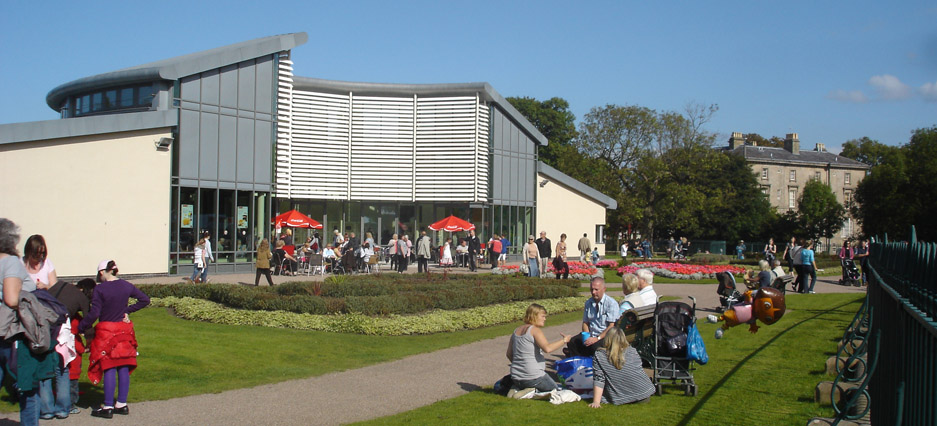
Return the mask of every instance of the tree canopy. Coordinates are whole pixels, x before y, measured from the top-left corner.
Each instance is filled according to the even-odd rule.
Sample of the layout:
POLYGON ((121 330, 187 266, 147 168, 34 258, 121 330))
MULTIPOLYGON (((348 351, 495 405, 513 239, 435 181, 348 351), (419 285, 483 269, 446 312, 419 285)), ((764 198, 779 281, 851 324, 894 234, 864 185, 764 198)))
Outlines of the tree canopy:
POLYGON ((934 177, 937 172, 937 126, 914 130, 908 144, 898 147, 887 146, 866 138, 844 144, 844 154, 872 166, 867 177, 859 183, 850 210, 862 226, 864 235, 882 237, 886 235, 893 239, 907 239, 912 225, 916 227, 918 238, 927 241, 937 241, 937 225, 931 215, 937 208, 937 187, 934 183, 934 177))
POLYGON ((804 235, 809 238, 815 240, 822 238, 832 238, 836 232, 840 230, 845 219, 845 209, 836 198, 829 185, 817 180, 811 179, 804 187, 798 206, 798 215, 799 225, 804 235))

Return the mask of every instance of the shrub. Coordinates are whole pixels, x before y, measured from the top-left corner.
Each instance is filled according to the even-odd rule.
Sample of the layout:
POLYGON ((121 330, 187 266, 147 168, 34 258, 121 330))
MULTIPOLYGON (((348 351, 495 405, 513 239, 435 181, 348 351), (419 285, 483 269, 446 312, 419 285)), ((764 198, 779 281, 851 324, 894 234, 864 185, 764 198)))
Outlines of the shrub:
POLYGON ((550 314, 582 310, 583 298, 578 296, 553 299, 533 300, 506 303, 455 311, 435 310, 419 316, 404 316, 392 314, 380 317, 370 317, 355 313, 340 315, 319 315, 303 314, 280 311, 256 311, 232 309, 211 301, 186 297, 182 298, 174 297, 152 298, 152 306, 172 308, 178 316, 186 319, 231 325, 243 325, 276 327, 344 333, 393 336, 461 331, 521 320, 529 303, 537 303, 545 307, 550 314))
POLYGON ((462 309, 512 301, 577 296, 580 290, 578 282, 534 279, 521 277, 483 275, 454 278, 431 276, 392 275, 385 277, 361 276, 347 276, 340 280, 327 280, 323 282, 291 282, 275 287, 250 287, 214 284, 141 285, 140 289, 152 297, 188 297, 216 302, 231 308, 315 314, 342 314, 354 312, 366 315, 411 314, 438 309, 462 309))
POLYGON ((690 262, 696 264, 726 264, 732 259, 730 255, 718 254, 696 253, 690 257, 690 262))

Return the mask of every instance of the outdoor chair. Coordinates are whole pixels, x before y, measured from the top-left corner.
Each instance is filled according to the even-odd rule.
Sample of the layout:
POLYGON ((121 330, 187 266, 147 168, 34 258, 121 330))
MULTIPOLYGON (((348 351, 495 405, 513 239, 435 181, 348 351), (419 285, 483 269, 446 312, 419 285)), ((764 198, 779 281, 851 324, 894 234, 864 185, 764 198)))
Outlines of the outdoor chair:
POLYGON ((369 257, 368 261, 365 265, 367 273, 380 272, 380 263, 377 255, 373 255, 369 257))
POLYGON ((322 254, 312 254, 307 257, 308 268, 306 271, 307 275, 324 274, 323 258, 322 254))

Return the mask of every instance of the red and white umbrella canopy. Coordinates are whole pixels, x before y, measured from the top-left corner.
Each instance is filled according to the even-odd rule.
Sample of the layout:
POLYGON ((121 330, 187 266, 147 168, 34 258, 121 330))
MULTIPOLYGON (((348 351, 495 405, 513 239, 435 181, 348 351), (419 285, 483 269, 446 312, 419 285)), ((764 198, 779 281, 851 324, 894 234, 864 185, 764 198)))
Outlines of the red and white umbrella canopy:
POLYGON ((475 229, 474 225, 466 221, 454 216, 450 216, 430 225, 429 228, 436 231, 442 230, 451 232, 462 231, 466 231, 475 229))
POLYGON ((279 215, 273 220, 273 224, 277 227, 284 227, 304 228, 321 229, 323 228, 322 224, 315 220, 303 214, 296 210, 292 210, 290 211, 279 215))

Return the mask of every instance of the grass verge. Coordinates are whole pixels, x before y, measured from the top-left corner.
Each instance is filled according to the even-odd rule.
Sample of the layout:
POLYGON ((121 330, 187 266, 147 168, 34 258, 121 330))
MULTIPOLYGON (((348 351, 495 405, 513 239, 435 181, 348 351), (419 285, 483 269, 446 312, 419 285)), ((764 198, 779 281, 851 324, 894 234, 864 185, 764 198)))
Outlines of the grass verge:
POLYGON ((544 401, 516 401, 491 393, 490 387, 415 410, 371 421, 364 424, 523 424, 533 420, 545 424, 621 424, 664 425, 745 425, 753 424, 802 425, 813 416, 831 416, 832 409, 813 402, 813 390, 818 382, 833 379, 825 374, 824 361, 834 353, 836 342, 861 304, 864 295, 820 294, 816 295, 789 295, 787 300, 788 311, 779 323, 761 328, 757 334, 750 336, 745 326, 730 329, 722 340, 715 340, 713 334, 718 325, 699 323, 710 359, 707 365, 698 367, 694 375, 699 388, 698 397, 687 397, 676 387, 665 387, 665 395, 652 397, 648 404, 617 406, 604 405, 598 410, 590 408, 587 401, 554 406, 544 401))
MULTIPOLYGON (((352 369, 403 358, 411 355, 439 350, 508 334, 518 325, 514 323, 458 332, 410 336, 371 336, 251 326, 232 326, 184 320, 173 316, 164 308, 147 308, 132 314, 139 343, 138 369, 132 375, 131 402, 165 399, 244 388, 352 369)), ((82 407, 97 406, 103 402, 102 387, 90 385, 83 374, 80 387, 83 393, 78 404, 82 407)), ((0 391, 0 412, 15 412, 19 409, 5 389, 0 391)), ((549 324, 561 324, 581 319, 581 312, 550 315, 549 324)))

